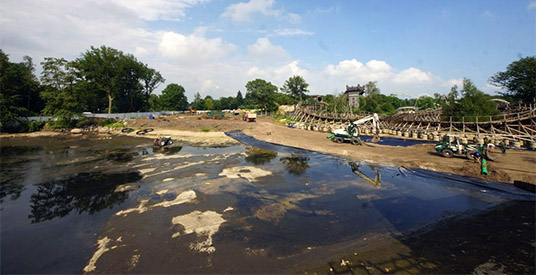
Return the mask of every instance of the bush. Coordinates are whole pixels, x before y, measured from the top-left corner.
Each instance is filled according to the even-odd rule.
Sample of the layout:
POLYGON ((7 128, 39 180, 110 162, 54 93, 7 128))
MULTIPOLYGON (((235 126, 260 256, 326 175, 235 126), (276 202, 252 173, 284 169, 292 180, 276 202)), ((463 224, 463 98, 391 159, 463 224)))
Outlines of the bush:
POLYGON ((203 132, 209 132, 212 130, 209 128, 205 127, 201 129, 203 132))
POLYGON ((60 118, 58 118, 58 119, 54 121, 54 120, 48 122, 46 127, 52 129, 71 128, 72 128, 76 125, 76 121, 74 120, 68 120, 60 118))
POLYGON ((41 122, 33 121, 28 123, 28 132, 33 132, 41 130, 45 125, 45 122, 41 122))
POLYGON ((113 124, 117 121, 114 119, 105 119, 100 121, 99 120, 98 125, 103 127, 106 126, 111 125, 109 124, 113 124))

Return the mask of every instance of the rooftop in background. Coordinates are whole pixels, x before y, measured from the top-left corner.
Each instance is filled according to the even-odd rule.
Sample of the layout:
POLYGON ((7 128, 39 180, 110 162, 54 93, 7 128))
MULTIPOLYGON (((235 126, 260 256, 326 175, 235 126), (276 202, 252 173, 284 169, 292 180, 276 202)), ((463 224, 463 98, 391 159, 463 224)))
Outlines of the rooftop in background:
POLYGON ((346 89, 345 93, 356 92, 360 93, 358 94, 360 95, 364 94, 365 90, 365 87, 358 84, 357 86, 350 86, 346 85, 346 89))

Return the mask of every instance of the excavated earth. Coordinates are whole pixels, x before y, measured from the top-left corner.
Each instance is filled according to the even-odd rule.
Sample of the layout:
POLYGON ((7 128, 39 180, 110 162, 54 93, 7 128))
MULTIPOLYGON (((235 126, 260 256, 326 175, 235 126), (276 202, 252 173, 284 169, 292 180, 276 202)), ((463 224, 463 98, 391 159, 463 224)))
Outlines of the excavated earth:
POLYGON ((223 119, 214 119, 203 116, 180 115, 176 116, 162 117, 152 120, 143 118, 127 122, 127 126, 136 129, 154 127, 155 131, 148 134, 149 136, 164 135, 171 135, 175 139, 203 144, 230 143, 235 141, 226 137, 224 132, 236 130, 241 130, 246 134, 263 141, 315 151, 337 155, 352 159, 403 167, 424 169, 492 180, 512 183, 517 180, 536 184, 536 152, 524 150, 508 150, 506 154, 501 154, 498 149, 494 154, 495 161, 488 162, 489 174, 485 177, 480 175, 480 165, 459 155, 448 159, 435 152, 433 143, 422 144, 410 146, 389 146, 372 143, 365 143, 361 146, 355 146, 349 143, 337 144, 326 139, 327 133, 318 132, 289 128, 284 125, 276 123, 271 117, 259 117, 257 122, 244 122, 237 116, 227 116, 223 119))

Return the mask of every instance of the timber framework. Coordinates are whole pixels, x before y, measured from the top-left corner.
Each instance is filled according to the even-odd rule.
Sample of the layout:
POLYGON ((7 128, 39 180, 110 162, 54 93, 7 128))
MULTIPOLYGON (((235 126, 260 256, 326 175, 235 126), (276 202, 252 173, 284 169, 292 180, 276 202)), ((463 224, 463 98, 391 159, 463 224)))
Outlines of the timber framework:
MULTIPOLYGON (((423 111, 410 107, 400 108, 396 114, 391 116, 380 116, 381 134, 399 136, 407 138, 432 139, 438 141, 443 134, 454 134, 467 139, 482 139, 487 138, 498 143, 503 140, 507 143, 511 143, 516 147, 527 147, 536 148, 536 103, 512 109, 499 115, 487 116, 443 116, 440 109, 423 111)), ((310 105, 298 105, 292 117, 298 128, 315 131, 330 132, 336 129, 345 127, 349 123, 371 114, 369 113, 338 113, 319 110, 310 105)), ((365 134, 372 133, 372 125, 363 125, 361 131, 365 134)))

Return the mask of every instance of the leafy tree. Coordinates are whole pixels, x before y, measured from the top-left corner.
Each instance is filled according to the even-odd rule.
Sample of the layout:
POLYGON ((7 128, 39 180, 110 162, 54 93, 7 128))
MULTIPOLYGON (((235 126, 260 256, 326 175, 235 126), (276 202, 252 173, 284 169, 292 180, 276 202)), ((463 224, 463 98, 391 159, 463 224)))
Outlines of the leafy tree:
POLYGON ((191 105, 192 108, 196 110, 202 110, 204 107, 204 103, 203 99, 201 99, 199 92, 198 92, 194 94, 194 99, 191 105))
POLYGON ((290 96, 286 94, 282 93, 278 93, 276 92, 274 97, 275 101, 278 105, 292 105, 297 103, 297 100, 290 96))
POLYGON ((7 54, 0 50, 0 131, 17 132, 26 130, 25 127, 27 123, 25 117, 39 112, 42 107, 42 102, 39 96, 40 85, 33 73, 34 67, 32 60, 28 57, 24 57, 24 63, 11 63, 7 54))
POLYGON ((244 105, 245 103, 245 101, 242 94, 240 90, 237 92, 236 101, 236 107, 234 108, 238 108, 244 105))
POLYGON ((81 57, 76 60, 79 65, 79 68, 87 80, 94 84, 99 89, 105 92, 108 100, 108 108, 107 106, 108 113, 112 113, 112 102, 119 94, 118 85, 121 79, 121 68, 124 55, 121 51, 111 48, 102 45, 99 49, 92 46, 89 50, 83 53, 81 57))
POLYGON ((271 83, 261 79, 256 79, 252 81, 249 81, 246 85, 247 92, 246 94, 246 98, 253 107, 267 111, 274 111, 278 109, 277 105, 275 101, 275 92, 277 91, 277 87, 271 83))
POLYGON ((281 92, 285 93, 297 101, 306 99, 306 94, 304 94, 309 92, 307 88, 308 88, 309 84, 303 79, 303 77, 295 75, 286 80, 284 84, 281 88, 281 92))
POLYGON ((150 94, 148 102, 149 102, 149 110, 154 111, 158 111, 162 110, 159 100, 159 96, 155 94, 150 94))
POLYGON ((148 108, 151 106, 149 101, 152 94, 157 87, 161 84, 165 82, 165 80, 160 73, 153 69, 148 67, 146 64, 143 71, 141 74, 141 79, 143 86, 144 93, 145 99, 145 107, 148 108))
POLYGON ((41 81, 43 85, 43 89, 41 95, 45 102, 45 106, 43 110, 43 114, 55 117, 59 119, 59 124, 63 127, 68 127, 72 126, 74 116, 82 113, 88 106, 87 101, 83 94, 88 92, 83 89, 82 80, 74 62, 69 62, 63 58, 46 57, 41 63, 43 70, 41 74, 41 81))
POLYGON ((236 98, 232 97, 221 97, 219 100, 220 107, 222 110, 225 109, 237 109, 236 98))
POLYGON ((217 100, 213 100, 213 110, 222 110, 223 108, 222 109, 221 99, 217 100))
POLYGON ((505 96, 524 102, 536 102, 536 56, 526 57, 511 63, 507 66, 506 71, 497 73, 489 79, 489 83, 502 88, 502 89, 507 90, 499 93, 505 96))
POLYGON ((160 107, 164 110, 186 110, 188 106, 187 99, 185 95, 185 91, 183 87, 175 83, 171 83, 163 90, 161 95, 158 100, 160 107))
POLYGON ((370 97, 380 96, 380 90, 377 86, 377 82, 375 81, 370 81, 366 84, 365 85, 365 94, 370 97))
POLYGON ((135 57, 131 55, 122 55, 119 60, 119 81, 117 82, 118 96, 116 100, 115 109, 119 112, 130 112, 140 110, 144 108, 146 100, 142 83, 142 76, 146 69, 147 69, 143 63, 137 61, 135 57))
POLYGON ((434 109, 436 106, 436 104, 433 98, 428 96, 422 96, 418 98, 417 99, 415 104, 418 107, 422 110, 429 109, 434 109))
MULTIPOLYGON (((442 107, 442 115, 451 116, 455 119, 459 119, 463 116, 485 116, 498 114, 499 112, 495 103, 491 101, 491 97, 478 90, 469 79, 463 79, 463 86, 462 90, 458 92, 458 86, 453 86, 450 93, 447 96, 446 102, 442 107)), ((473 119, 468 117, 464 120, 469 121, 473 119)))
POLYGON ((214 101, 211 96, 209 96, 207 95, 204 100, 204 109, 207 110, 214 110, 214 101))
POLYGON ((344 93, 338 93, 340 94, 332 95, 328 95, 324 97, 324 103, 325 101, 328 105, 328 110, 332 112, 342 113, 345 112, 350 112, 350 107, 347 101, 344 96, 344 93))

